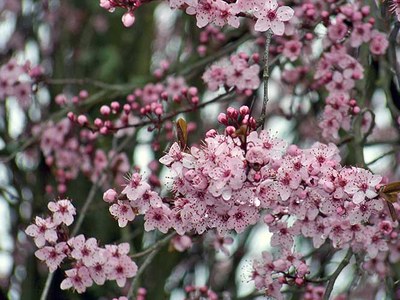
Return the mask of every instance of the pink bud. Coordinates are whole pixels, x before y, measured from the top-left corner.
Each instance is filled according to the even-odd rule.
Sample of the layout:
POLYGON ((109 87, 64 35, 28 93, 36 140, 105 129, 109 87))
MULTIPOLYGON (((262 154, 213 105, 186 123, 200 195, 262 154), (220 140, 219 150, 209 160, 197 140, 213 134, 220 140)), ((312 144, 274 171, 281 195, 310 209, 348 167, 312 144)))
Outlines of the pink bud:
POLYGON ((349 105, 353 107, 357 105, 357 101, 355 99, 351 99, 349 102, 349 105))
POLYGON ((161 116, 163 114, 163 110, 162 107, 157 107, 154 111, 155 114, 161 116))
POLYGON ((299 286, 303 285, 304 281, 304 279, 300 278, 296 278, 295 281, 295 283, 299 286))
POLYGON ((306 33, 305 38, 307 40, 312 40, 314 37, 315 36, 311 33, 306 33))
POLYGON ((239 111, 241 115, 245 115, 249 114, 250 110, 248 106, 241 106, 239 109, 239 111))
POLYGON ((101 114, 105 116, 108 116, 110 114, 111 110, 109 106, 105 105, 103 105, 102 107, 101 105, 100 112, 101 114))
POLYGON ((370 6, 364 6, 361 8, 361 12, 364 16, 368 16, 370 13, 370 6))
POLYGON ((75 114, 72 112, 68 112, 67 114, 67 118, 68 117, 70 121, 74 122, 76 118, 75 114))
POLYGON ((199 97, 195 96, 197 97, 192 97, 191 100, 192 104, 197 105, 199 102, 199 97))
POLYGON ((254 53, 253 55, 252 53, 252 60, 256 63, 258 63, 260 59, 260 55, 258 53, 254 53))
POLYGON ((125 13, 122 17, 122 22, 125 27, 130 27, 134 24, 135 20, 135 16, 134 16, 133 12, 132 12, 129 11, 125 13))
POLYGON ((197 47, 197 53, 198 53, 200 57, 204 57, 206 55, 207 49, 204 45, 201 45, 197 47))
POLYGON ((66 96, 63 94, 59 94, 55 97, 55 101, 58 105, 62 106, 62 105, 66 104, 67 100, 66 96))
POLYGON ((361 110, 360 107, 356 106, 353 108, 353 113, 356 114, 360 113, 361 110))
POLYGON ((163 75, 163 70, 159 69, 156 69, 153 73, 153 74, 157 79, 161 79, 163 75))
POLYGON ((301 152, 301 151, 297 146, 292 144, 293 145, 290 145, 287 149, 287 153, 292 156, 296 156, 300 154, 301 152))
POLYGON ((189 95, 192 96, 197 96, 198 92, 198 89, 195 87, 190 87, 188 90, 189 95))
POLYGON ((120 106, 119 102, 115 101, 114 100, 111 104, 111 109, 116 112, 119 111, 120 107, 120 106))
POLYGON ((62 183, 58 185, 57 188, 58 193, 63 194, 67 191, 67 188, 65 184, 62 183))
POLYGON ((168 93, 164 91, 164 92, 161 93, 161 98, 164 100, 168 100, 168 93))
POLYGON ((103 122, 100 118, 96 118, 94 121, 94 125, 99 128, 103 126, 103 122))
POLYGON ((102 127, 101 127, 99 131, 101 133, 99 134, 106 135, 108 134, 108 128, 104 126, 102 127))
POLYGON ((129 114, 131 110, 131 106, 128 104, 124 104, 123 109, 126 114, 129 114))
POLYGON ((88 120, 86 116, 84 115, 79 115, 77 118, 78 125, 79 123, 82 126, 86 125, 88 122, 88 120))
POLYGON ((112 189, 108 189, 103 195, 103 200, 108 203, 111 203, 117 200, 117 197, 118 195, 116 191, 112 189))
POLYGON ((219 133, 214 129, 210 129, 210 130, 206 132, 206 137, 214 137, 219 133))
POLYGON ((275 219, 271 214, 267 214, 266 216, 265 214, 264 221, 267 225, 268 225, 274 222, 275 220, 275 219))
POLYGON ((230 118, 236 118, 238 114, 237 110, 236 109, 232 107, 228 107, 227 110, 227 116, 230 118))
POLYGON ((227 126, 225 130, 226 134, 230 136, 234 134, 236 130, 235 127, 231 126, 227 126))
POLYGON ((138 289, 138 294, 141 294, 139 295, 145 296, 147 294, 147 290, 145 288, 141 287, 138 289))
POLYGON ((126 98, 126 100, 130 103, 135 101, 136 99, 135 95, 131 94, 129 94, 126 98))
POLYGON ((85 99, 88 98, 89 94, 88 91, 84 90, 82 90, 79 92, 79 96, 81 99, 85 99))
POLYGON ((330 14, 328 11, 322 11, 321 13, 321 17, 324 18, 328 18, 330 14))

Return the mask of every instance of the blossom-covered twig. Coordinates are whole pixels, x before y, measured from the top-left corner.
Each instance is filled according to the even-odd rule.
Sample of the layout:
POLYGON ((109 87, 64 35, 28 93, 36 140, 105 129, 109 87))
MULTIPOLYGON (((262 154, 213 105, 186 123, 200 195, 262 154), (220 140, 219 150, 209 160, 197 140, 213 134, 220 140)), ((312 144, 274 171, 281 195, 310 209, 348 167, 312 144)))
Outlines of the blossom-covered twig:
POLYGON ((264 127, 264 121, 265 123, 267 105, 269 100, 268 88, 269 76, 269 54, 270 50, 269 49, 271 41, 272 35, 272 31, 268 30, 266 34, 266 40, 265 47, 263 65, 264 63, 263 76, 264 92, 262 106, 261 115, 258 123, 263 129, 264 127))

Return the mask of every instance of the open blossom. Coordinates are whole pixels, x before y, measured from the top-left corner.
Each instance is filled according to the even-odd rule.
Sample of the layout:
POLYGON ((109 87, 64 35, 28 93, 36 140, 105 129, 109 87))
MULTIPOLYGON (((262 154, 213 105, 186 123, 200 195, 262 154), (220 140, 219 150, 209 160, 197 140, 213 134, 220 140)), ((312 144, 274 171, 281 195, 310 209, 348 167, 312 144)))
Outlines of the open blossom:
POLYGON ((97 240, 94 238, 85 239, 84 235, 80 235, 72 238, 68 241, 68 245, 72 248, 71 256, 77 260, 81 260, 84 265, 89 267, 94 265, 96 259, 95 255, 98 250, 97 240))
POLYGON ((135 276, 137 272, 137 265, 127 256, 125 255, 118 258, 113 257, 108 260, 106 264, 107 272, 108 276, 107 276, 109 280, 116 280, 118 286, 123 287, 125 284, 127 278, 131 278, 135 276))
POLYGON ((255 10, 254 14, 258 19, 255 25, 255 31, 266 31, 271 29, 274 34, 279 35, 283 35, 285 28, 284 22, 288 21, 292 18, 294 14, 294 10, 288 6, 284 6, 278 7, 278 4, 276 0, 269 0, 265 2, 264 7, 257 7, 257 10, 255 10))
POLYGON ((36 216, 35 220, 35 224, 29 225, 25 231, 28 235, 34 238, 35 243, 37 247, 43 247, 47 241, 51 243, 55 243, 56 242, 58 238, 56 230, 56 226, 53 221, 49 218, 44 219, 36 216))
POLYGON ((34 255, 39 259, 45 262, 48 267, 50 272, 54 272, 59 266, 63 260, 67 257, 67 253, 69 253, 69 248, 68 248, 66 243, 64 242, 60 242, 62 243, 58 243, 54 246, 46 246, 37 250, 34 255))
POLYGON ((118 220, 118 225, 121 227, 125 227, 129 221, 133 221, 135 217, 135 213, 133 211, 132 207, 127 203, 121 202, 123 201, 118 201, 118 202, 112 205, 109 209, 110 213, 118 220))
POLYGON ((89 270, 84 266, 80 266, 78 265, 72 269, 65 271, 67 278, 62 281, 61 284, 61 289, 65 290, 66 289, 72 288, 77 291, 75 292, 81 293, 85 292, 88 287, 92 286, 93 282, 93 281, 90 276, 89 270))
POLYGON ((68 226, 72 224, 74 220, 73 216, 77 213, 75 208, 68 199, 64 199, 66 200, 60 200, 56 202, 49 202, 48 206, 49 210, 53 212, 53 221, 58 225, 62 223, 63 223, 68 226))
POLYGON ((357 169, 353 176, 352 180, 347 184, 344 190, 351 195, 352 195, 352 199, 355 204, 359 204, 364 201, 375 197, 378 195, 376 187, 381 182, 382 178, 381 176, 372 174, 366 170, 362 169, 357 169))

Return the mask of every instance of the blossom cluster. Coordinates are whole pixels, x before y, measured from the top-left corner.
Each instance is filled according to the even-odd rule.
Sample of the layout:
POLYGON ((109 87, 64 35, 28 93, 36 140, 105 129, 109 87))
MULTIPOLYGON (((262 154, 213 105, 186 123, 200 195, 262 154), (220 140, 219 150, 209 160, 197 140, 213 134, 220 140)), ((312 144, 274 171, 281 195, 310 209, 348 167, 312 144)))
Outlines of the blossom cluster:
POLYGON ((34 83, 35 79, 41 76, 43 71, 39 65, 39 67, 31 68, 30 62, 28 61, 23 64, 19 64, 15 59, 10 59, 8 62, 0 67, 0 101, 4 101, 8 97, 12 96, 16 98, 21 107, 25 109, 28 108, 31 102, 32 92, 32 84, 34 83))
MULTIPOLYGON (((53 170, 57 184, 57 189, 58 193, 62 194, 66 192, 68 182, 76 178, 81 170, 86 175, 94 182, 100 180, 102 173, 108 166, 115 171, 117 175, 116 180, 117 182, 122 180, 124 174, 129 171, 129 164, 128 159, 125 153, 120 153, 116 154, 111 152, 107 154, 102 149, 95 149, 96 133, 93 133, 86 129, 80 130, 78 138, 74 133, 76 129, 68 118, 65 118, 56 123, 50 122, 43 128, 35 127, 34 134, 40 136, 40 147, 45 159, 46 164, 53 170)), ((49 185, 48 192, 52 189, 49 185)))
POLYGON ((201 287, 193 286, 190 285, 185 287, 185 292, 186 294, 184 300, 200 299, 209 300, 219 300, 218 295, 206 286, 199 286, 201 287))
POLYGON ((360 63, 353 57, 349 54, 352 48, 357 48, 365 43, 369 43, 369 50, 372 55, 384 55, 388 46, 388 42, 385 34, 373 29, 374 19, 368 18, 370 14, 370 10, 369 6, 360 7, 358 3, 354 4, 345 4, 339 7, 335 18, 330 21, 328 27, 328 33, 324 41, 325 47, 331 47, 329 52, 325 52, 318 63, 317 70, 313 77, 318 84, 324 85, 330 94, 326 99, 326 104, 320 125, 323 137, 328 140, 339 140, 338 131, 341 128, 347 131, 350 129, 350 123, 353 114, 357 114, 359 108, 354 109, 355 104, 351 104, 350 92, 354 89, 356 81, 361 80, 364 75, 364 70, 360 63), (340 45, 345 42, 345 46, 340 45))
MULTIPOLYGON (((199 102, 198 88, 187 85, 183 77, 178 77, 168 76, 163 82, 151 83, 146 84, 143 88, 137 88, 126 96, 126 101, 122 102, 117 101, 113 101, 109 104, 102 105, 99 109, 99 116, 92 121, 84 114, 77 115, 71 111, 68 114, 68 119, 84 128, 88 128, 93 132, 104 135, 116 133, 117 137, 133 135, 136 127, 140 125, 141 120, 150 121, 149 131, 159 128, 160 119, 166 114, 166 103, 170 104, 175 103, 179 105, 186 102, 194 108, 199 102)), ((156 72, 160 76, 168 67, 164 65, 162 69, 157 69, 156 72)))
POLYGON ((260 67, 258 64, 258 54, 255 54, 251 57, 242 52, 242 53, 231 55, 229 59, 224 59, 211 65, 205 72, 202 77, 207 86, 210 91, 216 91, 220 87, 226 87, 226 89, 235 88, 240 93, 250 94, 259 87, 260 83, 259 75, 260 71, 260 67), (253 63, 250 63, 252 59, 253 63))
MULTIPOLYGON (((268 295, 273 297, 278 300, 284 300, 283 296, 280 291, 283 284, 288 284, 300 286, 303 286, 306 281, 306 275, 310 274, 309 267, 302 258, 301 260, 301 254, 286 251, 277 259, 273 259, 273 256, 268 252, 263 252, 261 260, 254 260, 253 265, 252 280, 253 278, 255 285, 258 290, 266 290, 268 295)), ((319 298, 310 298, 313 299, 321 299, 319 298)))
MULTIPOLYGON (((272 282, 271 275, 256 264, 257 274, 264 278, 257 281, 266 283, 263 287, 270 290, 290 281, 300 285, 306 282, 307 268, 300 256, 292 252, 296 236, 301 235, 311 240, 316 249, 328 241, 336 248, 341 249, 351 247, 354 251, 366 253, 366 262, 379 258, 386 259, 390 247, 397 245, 396 221, 392 220, 386 210, 384 199, 378 194, 383 182, 382 177, 362 168, 341 166, 339 149, 333 144, 314 143, 309 149, 301 149, 294 145, 287 146, 285 142, 264 130, 258 132, 253 129, 239 133, 229 120, 235 116, 229 111, 220 117, 221 123, 234 130, 226 130, 224 135, 212 130, 208 131, 203 145, 182 149, 176 142, 160 160, 170 171, 172 198, 161 198, 138 173, 133 174, 129 182, 121 192, 111 189, 104 194, 104 200, 111 204, 110 212, 118 221, 120 226, 124 226, 138 215, 143 214, 147 231, 157 229, 164 233, 173 228, 180 235, 192 232, 199 234, 214 228, 221 235, 233 230, 239 234, 259 221, 262 213, 262 219, 272 233, 271 246, 279 248, 282 253, 297 260, 289 259, 274 266, 279 274, 287 274, 284 282, 272 282), (293 274, 293 267, 297 273, 293 274)), ((266 253, 264 259, 271 257, 266 253)), ((238 128, 244 126, 237 123, 238 128)), ((242 117, 237 113, 236 118, 242 117)))
POLYGON ((61 263, 65 260, 71 262, 73 267, 65 271, 66 277, 61 283, 61 289, 67 289, 72 288, 79 293, 83 293, 89 287, 93 285, 93 282, 99 285, 103 285, 106 280, 115 280, 120 287, 124 286, 127 278, 134 277, 137 271, 137 266, 128 255, 130 247, 128 243, 122 243, 118 245, 106 245, 105 248, 99 247, 96 239, 92 238, 86 239, 83 234, 74 237, 68 238, 67 227, 73 223, 76 210, 69 199, 63 199, 56 202, 49 202, 48 207, 52 214, 50 217, 44 219, 37 216, 34 224, 29 225, 25 231, 27 235, 33 237, 36 245, 39 249, 35 252, 35 256, 40 260, 45 262, 51 273, 59 268, 61 263))
MULTIPOLYGON (((214 24, 221 27, 227 24, 235 28, 240 26, 239 16, 243 16, 257 20, 254 26, 254 30, 263 32, 271 29, 274 34, 279 35, 283 35, 285 28, 285 23, 292 18, 294 13, 293 9, 287 6, 278 6, 277 0, 259 0, 253 1, 243 0, 239 0, 234 3, 230 1, 218 0, 168 0, 170 7, 183 10, 188 14, 196 16, 197 25, 200 29, 210 24, 214 24)), ((129 27, 133 25, 135 20, 134 11, 146 1, 144 0, 131 0, 127 1, 119 0, 100 0, 100 6, 112 12, 118 7, 128 10, 122 17, 122 21, 125 26, 129 27)))

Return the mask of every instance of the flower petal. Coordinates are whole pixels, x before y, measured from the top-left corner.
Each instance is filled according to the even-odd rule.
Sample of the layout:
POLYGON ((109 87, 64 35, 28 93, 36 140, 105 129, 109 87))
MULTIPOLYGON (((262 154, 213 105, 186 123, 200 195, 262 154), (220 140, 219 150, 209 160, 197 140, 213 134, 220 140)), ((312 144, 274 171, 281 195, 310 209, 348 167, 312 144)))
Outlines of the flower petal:
POLYGON ((292 18, 294 14, 294 10, 291 7, 287 6, 282 6, 278 8, 277 13, 277 17, 279 21, 284 21, 282 22, 288 21, 292 18))

